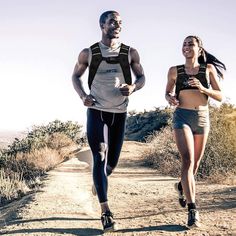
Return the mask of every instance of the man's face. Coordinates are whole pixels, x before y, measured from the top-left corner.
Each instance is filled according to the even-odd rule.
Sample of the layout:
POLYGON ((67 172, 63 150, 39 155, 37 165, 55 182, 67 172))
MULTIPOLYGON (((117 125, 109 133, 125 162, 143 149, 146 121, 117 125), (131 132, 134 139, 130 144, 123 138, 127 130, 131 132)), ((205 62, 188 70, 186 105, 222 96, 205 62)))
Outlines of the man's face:
POLYGON ((105 35, 110 39, 117 38, 119 38, 119 36, 121 29, 122 22, 119 14, 116 14, 112 13, 114 14, 109 14, 104 24, 101 25, 102 30, 105 35))

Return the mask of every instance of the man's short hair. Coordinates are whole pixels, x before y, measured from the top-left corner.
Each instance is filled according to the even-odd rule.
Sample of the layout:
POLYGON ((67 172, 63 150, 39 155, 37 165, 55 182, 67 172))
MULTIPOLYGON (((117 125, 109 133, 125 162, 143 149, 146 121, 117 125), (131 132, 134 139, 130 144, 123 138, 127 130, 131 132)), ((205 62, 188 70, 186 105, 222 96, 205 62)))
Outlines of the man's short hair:
POLYGON ((100 17, 99 22, 100 26, 105 23, 106 20, 110 14, 119 14, 119 13, 113 10, 108 10, 110 11, 103 12, 101 16, 100 17))

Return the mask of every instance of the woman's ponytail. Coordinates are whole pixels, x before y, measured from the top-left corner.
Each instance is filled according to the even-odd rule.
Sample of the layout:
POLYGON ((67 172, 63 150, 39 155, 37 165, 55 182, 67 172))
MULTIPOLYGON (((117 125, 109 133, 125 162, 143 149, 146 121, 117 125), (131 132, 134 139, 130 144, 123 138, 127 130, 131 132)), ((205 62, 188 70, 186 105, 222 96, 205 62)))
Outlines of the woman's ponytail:
POLYGON ((223 80, 223 74, 222 70, 226 70, 226 68, 225 64, 220 61, 214 56, 206 51, 203 47, 203 44, 201 39, 197 36, 192 35, 185 38, 195 38, 198 43, 199 46, 201 50, 198 59, 199 64, 213 64, 216 69, 218 76, 222 78, 223 80))
POLYGON ((223 75, 222 70, 226 70, 226 68, 225 64, 220 61, 213 55, 209 53, 204 49, 202 48, 201 54, 200 55, 198 59, 199 64, 210 64, 214 65, 214 66, 216 69, 218 76, 222 78, 223 80, 223 75))

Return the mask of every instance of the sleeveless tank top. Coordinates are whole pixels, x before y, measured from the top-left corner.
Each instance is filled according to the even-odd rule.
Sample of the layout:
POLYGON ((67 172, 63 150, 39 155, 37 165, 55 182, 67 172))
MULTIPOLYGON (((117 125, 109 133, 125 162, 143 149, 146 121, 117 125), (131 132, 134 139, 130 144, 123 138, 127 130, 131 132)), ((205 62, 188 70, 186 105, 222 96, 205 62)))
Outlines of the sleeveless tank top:
MULTIPOLYGON (((205 88, 209 88, 210 86, 206 77, 206 65, 204 64, 200 64, 199 70, 197 74, 195 75, 190 75, 186 74, 184 65, 178 65, 177 68, 177 72, 176 87, 176 91, 175 91, 177 99, 179 96, 179 94, 181 90, 194 89, 199 89, 196 87, 192 87, 188 85, 188 82, 191 76, 193 76, 197 78, 205 88)), ((206 96, 208 97, 207 94, 206 96)))
MULTIPOLYGON (((115 113, 121 113, 126 112, 129 100, 127 96, 122 95, 119 89, 120 85, 125 83, 124 76, 120 64, 113 64, 107 63, 104 59, 100 64, 95 75, 93 82, 91 86, 90 94, 95 98, 96 102, 92 108, 95 109, 115 113)), ((99 41, 99 45, 103 57, 115 57, 119 55, 121 43, 118 43, 116 47, 112 48, 109 47, 100 42, 99 41)), ((90 48, 89 51, 89 66, 91 62, 92 53, 90 48)), ((130 51, 129 54, 129 64, 131 60, 130 57, 130 51)))

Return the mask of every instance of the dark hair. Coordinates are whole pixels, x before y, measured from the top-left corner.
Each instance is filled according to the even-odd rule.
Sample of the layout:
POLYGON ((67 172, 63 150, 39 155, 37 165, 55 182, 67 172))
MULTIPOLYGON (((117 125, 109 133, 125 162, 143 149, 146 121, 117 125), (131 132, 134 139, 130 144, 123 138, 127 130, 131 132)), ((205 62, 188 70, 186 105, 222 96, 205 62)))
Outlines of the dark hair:
POLYGON ((100 26, 105 23, 106 20, 110 14, 119 14, 119 13, 113 10, 108 10, 110 11, 103 12, 99 19, 99 22, 100 26))
POLYGON ((226 68, 225 64, 220 61, 213 55, 209 53, 203 48, 203 44, 201 39, 197 36, 193 36, 191 35, 186 37, 187 38, 195 38, 198 44, 201 49, 201 52, 199 58, 198 56, 198 60, 199 64, 213 64, 216 69, 218 76, 221 76, 219 77, 223 78, 223 75, 222 70, 226 70, 226 68))

